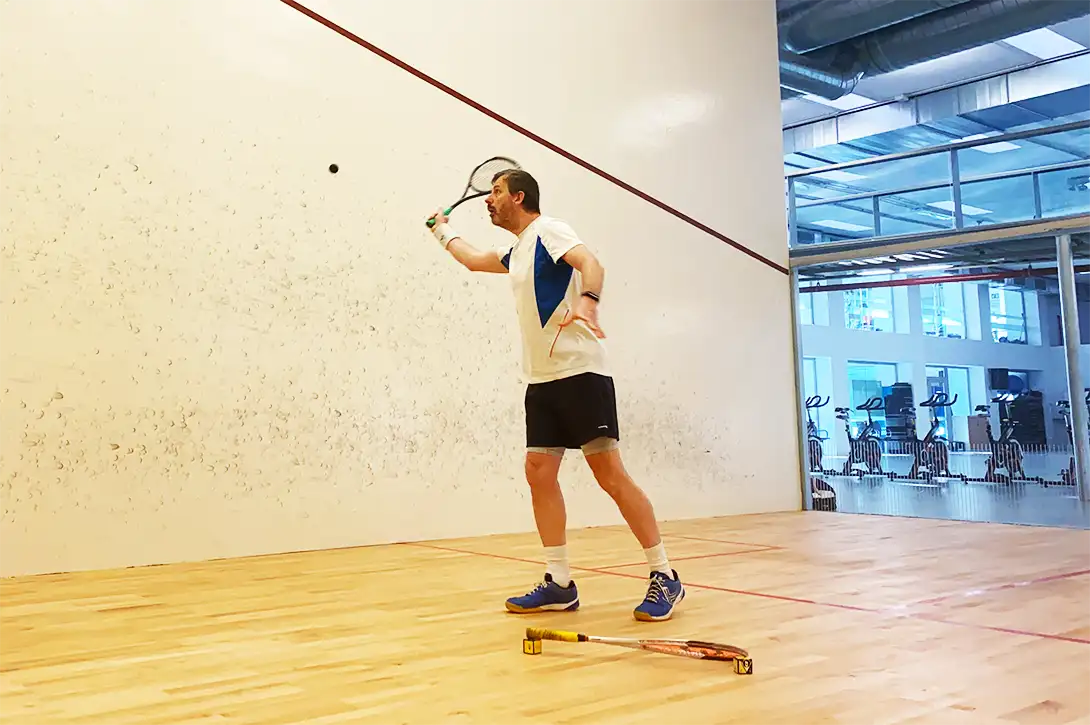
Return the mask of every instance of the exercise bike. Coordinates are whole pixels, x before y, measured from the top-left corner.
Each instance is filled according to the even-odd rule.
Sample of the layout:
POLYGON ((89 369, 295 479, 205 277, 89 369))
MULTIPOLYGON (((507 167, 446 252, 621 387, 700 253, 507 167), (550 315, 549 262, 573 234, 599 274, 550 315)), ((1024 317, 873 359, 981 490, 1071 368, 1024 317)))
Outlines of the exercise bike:
POLYGON ((821 436, 809 411, 826 406, 830 400, 828 396, 822 401, 821 396, 814 395, 807 398, 805 404, 807 411, 807 438, 809 462, 809 471, 819 473, 829 473, 822 467, 823 455, 823 443, 828 436, 821 436))
POLYGON ((914 408, 908 407, 903 411, 909 419, 909 427, 913 432, 913 438, 907 442, 913 456, 913 464, 907 475, 891 474, 891 478, 931 481, 935 477, 964 479, 965 475, 952 473, 949 468, 949 444, 947 439, 937 433, 940 423, 936 409, 952 407, 958 400, 956 393, 952 400, 946 392, 937 392, 918 406, 931 409, 931 427, 923 439, 919 439, 916 430, 916 414, 914 408))
POLYGON ((883 407, 884 403, 882 397, 872 397, 863 404, 856 406, 856 410, 867 411, 867 423, 857 436, 852 438, 849 417, 849 407, 836 407, 837 418, 845 422, 845 427, 850 447, 850 452, 841 472, 842 476, 851 476, 857 464, 864 464, 868 470, 864 470, 859 473, 860 478, 867 473, 885 475, 881 462, 882 456, 881 443, 876 433, 873 420, 870 413, 883 407))
POLYGON ((998 440, 994 438, 989 416, 990 405, 978 405, 975 409, 978 415, 986 418, 986 432, 989 440, 990 454, 986 464, 986 472, 983 478, 968 478, 962 479, 967 483, 971 481, 1007 484, 1017 483, 1044 482, 1040 477, 1027 477, 1023 467, 1024 454, 1020 442, 1011 437, 1017 425, 1017 421, 1011 419, 1006 412, 1006 405, 1014 396, 1006 394, 992 399, 992 403, 999 403, 1001 434, 998 440), (998 473, 1001 469, 1006 473, 998 473))
MULTIPOLYGON (((1059 410, 1064 419, 1070 443, 1074 446, 1073 429, 1073 425, 1070 407, 1070 402, 1066 400, 1062 400, 1057 402, 1059 410)), ((1073 454, 1070 458, 1068 466, 1060 474, 1060 485, 1064 485, 1073 486, 1077 484, 1077 478, 1075 468, 1075 459, 1073 454)), ((1085 402, 1090 410, 1090 388, 1086 388, 1085 402)), ((1088 424, 1088 435, 1090 435, 1090 424, 1088 424)))
MULTIPOLYGON (((811 410, 826 406, 831 401, 827 395, 823 402, 820 396, 809 396, 804 403, 807 410, 807 437, 809 464, 810 473, 821 474, 831 474, 836 472, 825 470, 822 465, 823 453, 823 441, 828 438, 821 436, 810 414, 811 410)), ((835 490, 819 476, 815 475, 810 477, 811 496, 814 510, 833 511, 837 510, 835 490)))

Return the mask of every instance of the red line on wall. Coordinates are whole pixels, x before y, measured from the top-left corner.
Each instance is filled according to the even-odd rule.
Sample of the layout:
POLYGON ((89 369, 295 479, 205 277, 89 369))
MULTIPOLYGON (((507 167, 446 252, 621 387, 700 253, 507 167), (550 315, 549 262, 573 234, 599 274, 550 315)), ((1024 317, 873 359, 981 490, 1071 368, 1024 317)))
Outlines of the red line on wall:
POLYGON ((280 0, 285 4, 420 79, 515 131, 640 198, 772 268, 786 275, 790 270, 782 266, 687 215, 580 158, 482 105, 351 32, 294 0, 280 0))
MULTIPOLYGON (((799 293, 814 293, 888 287, 900 287, 929 285, 947 282, 966 282, 1051 276, 1059 274, 1055 267, 970 274, 951 274, 925 277, 867 282, 856 282, 824 285, 814 284, 799 288, 799 293)), ((1074 265, 1075 273, 1090 272, 1090 265, 1074 265)))

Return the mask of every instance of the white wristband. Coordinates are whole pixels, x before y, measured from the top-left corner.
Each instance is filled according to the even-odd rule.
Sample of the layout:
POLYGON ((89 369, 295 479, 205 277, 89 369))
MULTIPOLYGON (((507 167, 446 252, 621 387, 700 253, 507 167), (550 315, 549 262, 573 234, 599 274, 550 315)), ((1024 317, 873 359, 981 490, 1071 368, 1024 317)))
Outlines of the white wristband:
POLYGON ((434 226, 432 232, 440 243, 444 250, 448 247, 451 241, 458 236, 450 227, 448 224, 445 223, 434 226))

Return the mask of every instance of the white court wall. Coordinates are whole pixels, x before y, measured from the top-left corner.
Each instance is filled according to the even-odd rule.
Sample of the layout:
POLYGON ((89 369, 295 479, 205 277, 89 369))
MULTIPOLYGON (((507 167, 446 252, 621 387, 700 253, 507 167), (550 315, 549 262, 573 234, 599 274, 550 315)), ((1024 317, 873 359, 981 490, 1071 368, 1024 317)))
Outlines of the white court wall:
MULTIPOLYGON (((439 249, 422 222, 435 207, 455 201, 473 164, 494 153, 515 156, 541 180, 545 212, 567 219, 601 257, 608 271, 601 315, 617 380, 626 461, 665 519, 800 508, 788 278, 421 81, 276 0, 150 4, 127 0, 3 0, 2 71, 2 437, 0 574, 60 571, 534 529, 523 475, 522 385, 512 300, 504 277, 471 275, 439 249)), ((786 261, 774 8, 765 2, 505 3, 463 3, 322 3, 314 8, 494 110, 783 265, 786 261)), ((562 471, 571 526, 624 523, 575 454, 562 471)), ((454 223, 482 247, 506 242, 475 203, 459 208, 454 223)))

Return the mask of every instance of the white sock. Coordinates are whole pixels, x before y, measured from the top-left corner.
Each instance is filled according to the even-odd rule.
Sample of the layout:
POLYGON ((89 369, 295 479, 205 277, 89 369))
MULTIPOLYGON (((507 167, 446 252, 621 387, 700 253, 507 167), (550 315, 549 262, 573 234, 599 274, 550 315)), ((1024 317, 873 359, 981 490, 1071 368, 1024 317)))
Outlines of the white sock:
POLYGON ((651 571, 659 571, 671 577, 673 576, 671 567, 668 560, 664 544, 660 541, 659 545, 645 549, 644 550, 651 571))
POLYGON ((547 568, 547 572, 552 575, 553 580, 559 585, 563 587, 567 587, 571 581, 566 544, 561 546, 547 547, 544 548, 547 568))

